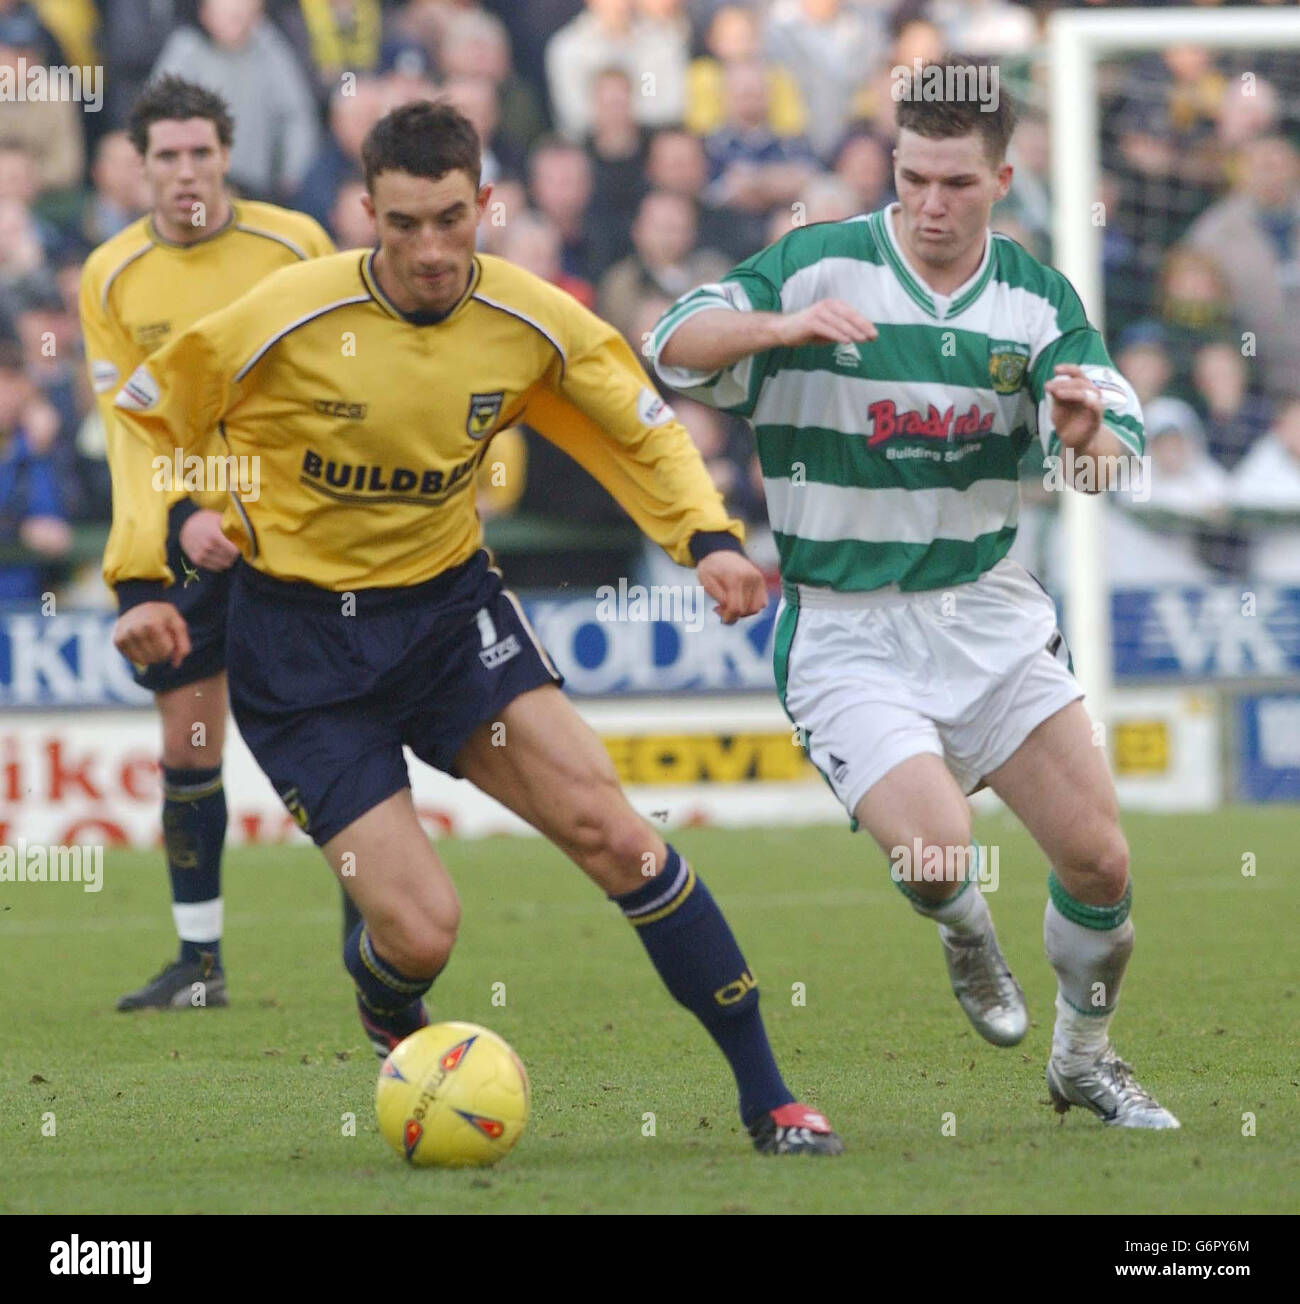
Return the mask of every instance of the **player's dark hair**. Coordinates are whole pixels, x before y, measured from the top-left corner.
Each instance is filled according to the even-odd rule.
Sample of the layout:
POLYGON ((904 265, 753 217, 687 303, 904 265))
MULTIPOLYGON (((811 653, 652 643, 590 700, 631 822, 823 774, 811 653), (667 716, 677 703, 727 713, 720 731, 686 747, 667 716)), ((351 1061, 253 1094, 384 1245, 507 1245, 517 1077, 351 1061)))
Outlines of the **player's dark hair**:
POLYGON ((1010 95, 998 84, 992 101, 960 93, 962 89, 976 81, 979 68, 989 66, 961 56, 949 56, 942 61, 923 65, 918 75, 913 69, 901 82, 902 94, 896 106, 896 125, 899 130, 906 129, 929 139, 943 139, 977 132, 982 138, 987 158, 995 167, 1002 164, 1016 124, 1016 112, 1010 95), (955 86, 959 93, 949 97, 934 97, 932 88, 955 86), (938 74, 929 72, 931 68, 942 69, 942 82, 938 74))
POLYGON ((373 194, 374 179, 385 170, 401 171, 415 176, 436 180, 457 169, 467 172, 477 191, 481 177, 481 147, 476 131, 468 119, 451 105, 423 100, 405 104, 386 115, 371 128, 362 146, 362 158, 366 187, 373 194))
POLYGON ((214 124, 220 144, 229 148, 233 141, 234 122, 227 103, 218 93, 174 75, 166 75, 150 83, 136 100, 132 108, 128 124, 129 136, 138 153, 143 157, 148 149, 150 125, 160 121, 182 121, 197 118, 209 120, 214 124))

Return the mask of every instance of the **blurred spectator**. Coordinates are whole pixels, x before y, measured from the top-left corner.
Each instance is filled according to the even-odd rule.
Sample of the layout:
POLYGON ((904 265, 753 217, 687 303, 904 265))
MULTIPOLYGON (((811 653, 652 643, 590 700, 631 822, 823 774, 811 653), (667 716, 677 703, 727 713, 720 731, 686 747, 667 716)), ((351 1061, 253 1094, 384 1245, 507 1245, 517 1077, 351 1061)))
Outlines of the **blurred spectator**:
POLYGON ((882 10, 853 7, 838 0, 776 0, 771 9, 766 34, 766 56, 789 69, 799 86, 808 115, 808 138, 819 156, 828 158, 856 111, 855 96, 862 84, 874 74, 888 50, 882 10))
POLYGON ((873 72, 863 74, 865 84, 853 102, 851 116, 869 118, 876 131, 892 140, 896 134, 895 101, 892 94, 894 68, 914 69, 916 59, 923 64, 940 60, 946 51, 941 30, 936 24, 911 13, 904 7, 895 13, 892 24, 895 35, 883 58, 873 60, 873 72))
POLYGON ((1010 191, 1005 199, 993 209, 993 229, 1012 234, 1002 223, 1013 223, 1021 228, 1026 238, 1015 236, 1036 258, 1045 259, 1050 255, 1052 212, 1049 191, 1049 141, 1047 121, 1040 115, 1026 112, 1018 123, 1008 149, 1008 160, 1014 169, 1010 191))
POLYGON ((530 159, 529 188, 533 206, 552 222, 561 239, 561 267, 566 274, 592 283, 603 268, 595 234, 584 220, 592 193, 591 163, 581 146, 554 139, 544 140, 535 147, 530 159))
POLYGON ((278 8, 277 23, 297 55, 302 67, 310 71, 313 90, 322 109, 329 101, 345 71, 361 77, 378 75, 394 64, 409 46, 419 59, 422 73, 428 71, 428 58, 418 44, 400 32, 397 15, 379 0, 291 0, 278 8))
POLYGON ((712 204, 705 197, 708 179, 708 163, 703 141, 682 129, 664 129, 652 135, 646 165, 646 180, 652 188, 685 196, 697 205, 697 222, 701 244, 720 249, 736 262, 763 248, 766 236, 763 215, 750 214, 712 204))
MULTIPOLYGON (((329 116, 329 132, 304 177, 291 205, 325 224, 335 205, 338 192, 343 185, 362 178, 361 147, 369 130, 387 111, 384 87, 376 78, 358 78, 354 86, 340 88, 330 97, 329 116)), ((240 123, 236 120, 236 141, 240 123)))
POLYGON ((1223 95, 1223 78, 1207 51, 1199 47, 1181 45, 1135 60, 1127 71, 1116 110, 1107 128, 1114 131, 1116 153, 1111 169, 1117 184, 1117 204, 1110 218, 1133 244, 1141 280, 1131 285, 1131 297, 1141 304, 1152 291, 1164 251, 1183 237, 1194 218, 1212 201, 1223 181, 1222 158, 1216 139, 1218 105, 1223 95))
MULTIPOLYGON (((79 346, 80 331, 76 297, 68 305, 51 270, 41 269, 13 288, 14 319, 27 377, 36 387, 35 397, 44 401, 52 414, 46 438, 42 440, 41 451, 48 456, 57 474, 64 494, 63 507, 69 516, 78 514, 81 505, 76 490, 77 469, 74 436, 79 420, 79 383, 82 373, 82 358, 79 346)), ((33 436, 36 430, 29 422, 28 435, 33 436)))
POLYGON ((1252 535, 1251 578, 1289 585, 1300 583, 1300 397, 1289 397, 1279 407, 1272 429, 1255 444, 1232 475, 1231 496, 1234 507, 1260 519, 1252 535))
POLYGON ((24 144, 0 141, 0 201, 14 200, 25 209, 42 250, 42 259, 50 258, 58 251, 64 239, 59 230, 50 223, 42 219, 32 208, 38 197, 38 166, 36 154, 24 144))
POLYGON ((1168 350, 1168 338, 1160 323, 1147 320, 1133 324, 1119 335, 1114 358, 1117 368, 1131 384, 1140 403, 1144 405, 1164 394, 1174 371, 1168 350))
MULTIPOLYGON (((1137 245, 1115 222, 1107 221, 1101 229, 1101 253, 1106 321, 1109 329, 1118 335, 1144 317, 1149 310, 1152 292, 1150 273, 1139 264, 1137 245)), ((1100 195, 1104 214, 1118 213, 1119 199, 1118 179, 1111 173, 1102 170, 1100 177, 1100 195)))
POLYGON ((787 208, 777 208, 771 213, 767 234, 769 245, 796 228, 821 222, 839 222, 858 215, 855 197, 846 185, 833 175, 819 175, 811 179, 798 199, 787 208))
POLYGON ((1224 514, 1229 478, 1206 452, 1201 424, 1189 405, 1171 397, 1152 400, 1145 408, 1149 481, 1142 493, 1118 493, 1107 515, 1107 568, 1114 583, 1203 583, 1215 578, 1214 570, 1200 557, 1196 539, 1205 521, 1224 514))
POLYGON ((489 185, 493 184, 504 174, 519 175, 524 161, 510 154, 502 158, 497 133, 496 85, 487 77, 463 75, 450 78, 444 83, 437 97, 451 104, 470 121, 479 136, 481 151, 481 183, 489 185))
POLYGON ((1193 401, 1192 359, 1201 345, 1232 338, 1232 325, 1228 286, 1218 258, 1203 250, 1179 244, 1167 252, 1161 266, 1156 301, 1159 320, 1165 330, 1175 369, 1171 388, 1180 397, 1193 401))
MULTIPOLYGON (((84 148, 81 105, 66 98, 23 98, 4 103, 0 131, 5 142, 25 147, 36 163, 38 193, 51 190, 66 190, 80 185, 83 176, 84 148)), ((9 69, 17 81, 24 66, 48 62, 52 49, 58 62, 63 60, 56 43, 27 4, 5 4, 0 0, 0 68, 9 69)))
POLYGON ((756 495, 748 477, 748 461, 753 449, 753 437, 744 425, 726 414, 682 395, 672 395, 672 405, 678 419, 688 431, 704 462, 714 486, 723 497, 729 512, 747 521, 762 519, 766 513, 762 497, 756 495))
POLYGON ((506 179, 495 184, 483 219, 480 223, 477 234, 477 247, 483 252, 501 255, 510 225, 520 216, 526 214, 529 210, 527 191, 522 183, 513 179, 506 179))
POLYGON ((338 189, 333 206, 329 213, 328 228, 337 248, 341 250, 374 247, 377 241, 377 234, 374 222, 362 203, 362 198, 367 192, 363 181, 359 179, 347 181, 338 189))
MULTIPOLYGON (((20 351, 13 342, 0 341, 0 548, 20 543, 45 558, 54 560, 70 548, 71 536, 63 509, 57 474, 47 454, 48 437, 28 429, 34 413, 31 386, 23 370, 20 351)), ((0 563, 0 601, 30 601, 39 599, 42 589, 41 566, 37 563, 0 563)))
MULTIPOLYGON (((1275 85, 1257 76, 1248 86, 1240 77, 1227 81, 1217 117, 1216 130, 1218 144, 1225 155, 1230 155, 1257 137, 1275 132, 1280 119, 1280 101, 1275 85)), ((1228 178, 1234 181, 1238 179, 1234 172, 1228 178)), ((1227 166, 1232 166, 1230 158, 1227 166)))
POLYGON ((546 130, 546 119, 536 91, 513 67, 509 35, 501 20, 478 9, 470 8, 453 13, 445 21, 437 47, 437 66, 442 76, 449 78, 468 76, 486 77, 496 89, 498 128, 498 149, 508 161, 510 171, 516 171, 532 145, 546 130))
POLYGON ((725 112, 724 125, 705 140, 710 167, 710 186, 706 194, 714 203, 756 214, 768 214, 775 206, 792 204, 817 169, 817 161, 807 140, 776 137, 768 125, 768 93, 764 68, 756 59, 727 65, 724 80, 725 112))
POLYGON ((1219 258, 1230 288, 1234 316, 1254 335, 1266 391, 1279 396, 1294 389, 1300 370, 1300 180, 1300 151, 1285 137, 1274 134, 1250 141, 1242 151, 1244 168, 1240 184, 1196 220, 1188 236, 1189 243, 1219 258))
POLYGON ((199 27, 182 26, 167 40, 154 70, 154 76, 175 73, 221 93, 230 106, 236 124, 228 174, 233 185, 252 198, 283 201, 296 192, 315 157, 320 135, 315 101, 309 84, 287 39, 264 16, 261 0, 199 0, 199 27))
MULTIPOLYGON (((101 21, 97 35, 100 52, 105 68, 105 117, 116 127, 128 121, 131 107, 149 80, 154 67, 172 33, 193 16, 193 0, 111 0, 111 21, 101 21)), ((100 3, 101 11, 107 11, 108 3, 100 3)))
POLYGON ((1035 20, 1027 8, 1004 0, 935 0, 927 7, 930 18, 941 26, 946 48, 975 56, 1001 56, 1023 54, 1035 43, 1037 36, 1035 20))
MULTIPOLYGON (((724 118, 724 78, 726 66, 732 63, 757 59, 762 53, 760 19, 753 9, 737 4, 725 4, 714 13, 709 23, 705 40, 707 55, 696 59, 689 65, 685 126, 696 135, 705 136, 722 127, 724 118)), ((768 88, 768 126, 777 136, 800 136, 806 132, 809 117, 797 83, 787 69, 775 62, 764 65, 768 88)))
POLYGON ((46 260, 38 225, 25 204, 15 199, 0 199, 0 293, 17 281, 38 270, 46 260))
POLYGON ((1205 417, 1209 452, 1223 469, 1232 470, 1252 445, 1269 426, 1269 410, 1267 399, 1251 390, 1249 366, 1238 345, 1230 339, 1203 345, 1193 355, 1191 372, 1196 404, 1205 417))
POLYGON ((852 192, 855 212, 868 214, 894 201, 893 181, 892 146, 866 127, 850 131, 839 146, 833 159, 834 175, 852 192))
POLYGON ((597 313, 628 338, 641 300, 652 294, 673 300, 695 286, 720 279, 730 268, 729 258, 716 251, 696 248, 697 230, 694 206, 687 199, 671 193, 651 191, 642 201, 632 228, 633 253, 610 268, 598 284, 597 313))
POLYGON ((23 49, 28 62, 47 65, 68 63, 67 56, 50 28, 44 24, 35 8, 25 0, 0 0, 0 46, 23 49))
MULTIPOLYGON (((610 66, 624 67, 633 81, 637 121, 650 126, 679 122, 684 115, 689 28, 683 19, 638 13, 632 0, 585 0, 585 11, 555 33, 547 43, 545 55, 550 100, 558 131, 573 141, 584 139, 591 130, 591 85, 597 73, 610 66)), ((674 3, 654 7, 673 14, 681 7, 674 3)))
POLYGON ((589 309, 595 306, 595 290, 589 282, 564 274, 561 265, 561 240, 553 224, 542 215, 526 212, 513 217, 505 227, 505 234, 500 253, 502 257, 566 291, 589 309))
MULTIPOLYGON (((609 68, 596 75, 592 87, 592 129, 586 143, 593 167, 592 220, 627 231, 646 190, 644 173, 649 137, 647 130, 636 122, 633 112, 631 81, 622 68, 609 68)), ((631 248, 630 237, 616 251, 618 257, 624 256, 631 248)))
POLYGON ((93 188, 82 209, 78 232, 88 246, 95 247, 115 235, 149 209, 150 197, 141 159, 124 129, 103 134, 98 143, 91 174, 93 188))

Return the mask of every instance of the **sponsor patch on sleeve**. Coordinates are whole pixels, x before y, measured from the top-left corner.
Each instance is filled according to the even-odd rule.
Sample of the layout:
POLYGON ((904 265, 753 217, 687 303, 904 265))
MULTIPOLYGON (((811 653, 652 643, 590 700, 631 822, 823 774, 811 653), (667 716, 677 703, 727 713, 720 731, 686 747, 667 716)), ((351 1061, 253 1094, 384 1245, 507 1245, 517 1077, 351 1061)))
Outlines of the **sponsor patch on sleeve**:
POLYGON ((148 410, 156 404, 160 396, 160 386, 143 363, 132 374, 116 397, 114 405, 127 410, 148 410))
POLYGON ((637 409, 638 417, 643 425, 654 427, 662 426, 675 419, 676 414, 670 405, 660 396, 648 387, 643 386, 638 396, 637 409))
POLYGON ((120 375, 118 368, 111 361, 104 359, 92 359, 90 365, 92 384, 95 393, 102 394, 111 390, 118 384, 120 375))

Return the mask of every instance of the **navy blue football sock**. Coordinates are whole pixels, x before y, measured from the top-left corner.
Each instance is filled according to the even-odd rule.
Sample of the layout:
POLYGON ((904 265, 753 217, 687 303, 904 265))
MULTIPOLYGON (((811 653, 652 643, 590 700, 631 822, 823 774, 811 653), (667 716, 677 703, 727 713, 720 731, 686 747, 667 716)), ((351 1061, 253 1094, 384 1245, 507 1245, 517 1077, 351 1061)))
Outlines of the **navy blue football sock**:
POLYGON ((364 1023, 373 1023, 399 1041, 428 1022, 421 998, 433 984, 434 977, 412 978, 403 974, 376 954, 363 922, 359 922, 345 940, 343 951, 344 965, 356 984, 359 1008, 364 1023))
POLYGON ((674 998, 698 1017, 726 1057, 738 1082, 740 1118, 748 1125, 764 1113, 794 1100, 776 1065, 761 1018, 758 987, 723 916, 704 884, 671 846, 661 874, 633 892, 612 897, 635 928, 661 978, 674 998))
POLYGON ((162 767, 164 795, 162 818, 165 847, 173 899, 173 915, 180 942, 178 960, 183 963, 197 962, 202 952, 211 955, 216 966, 221 964, 222 909, 220 869, 227 824, 227 808, 220 767, 193 769, 162 767))

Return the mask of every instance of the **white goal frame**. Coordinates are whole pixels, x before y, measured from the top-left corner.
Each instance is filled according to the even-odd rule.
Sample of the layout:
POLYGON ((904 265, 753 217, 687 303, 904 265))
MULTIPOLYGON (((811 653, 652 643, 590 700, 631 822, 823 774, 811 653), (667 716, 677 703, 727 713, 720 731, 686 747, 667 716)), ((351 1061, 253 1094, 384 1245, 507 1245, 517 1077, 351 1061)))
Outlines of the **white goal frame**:
MULTIPOLYGON (((1189 43, 1222 49, 1295 48, 1300 58, 1300 8, 1227 9, 1173 8, 1145 10, 1074 10, 1053 12, 1049 21, 1051 183, 1053 208, 1053 261, 1077 289, 1090 320, 1101 332, 1105 330, 1099 228, 1092 221, 1092 206, 1100 199, 1099 136, 1096 65, 1106 57, 1163 50, 1174 44, 1189 43)), ((1063 498, 1061 518, 1067 545, 1065 609, 1067 638, 1093 721, 1109 722, 1113 675, 1107 576, 1102 563, 1101 498, 1068 491, 1063 498)))

